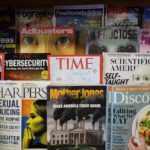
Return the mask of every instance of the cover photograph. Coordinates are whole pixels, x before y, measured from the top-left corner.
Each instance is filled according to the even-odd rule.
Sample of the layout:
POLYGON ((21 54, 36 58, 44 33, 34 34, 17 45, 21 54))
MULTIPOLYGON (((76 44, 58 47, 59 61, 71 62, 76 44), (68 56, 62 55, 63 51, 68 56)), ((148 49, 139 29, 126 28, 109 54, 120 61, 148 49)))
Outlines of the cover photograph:
POLYGON ((26 27, 24 28, 29 27, 42 27, 46 26, 48 27, 53 26, 54 22, 53 24, 53 19, 54 11, 52 7, 50 6, 17 6, 16 9, 16 25, 18 29, 21 28, 26 27))
POLYGON ((150 29, 140 29, 140 52, 143 53, 150 53, 150 29))
POLYGON ((106 132, 106 86, 48 86, 48 107, 48 115, 47 121, 48 123, 47 128, 47 132, 48 150, 74 150, 78 149, 83 150, 105 150, 106 132))
POLYGON ((56 6, 54 7, 55 11, 55 17, 56 26, 70 26, 75 28, 76 30, 76 36, 77 54, 85 54, 85 43, 86 41, 84 40, 86 36, 86 29, 91 28, 97 28, 104 27, 104 5, 100 4, 91 5, 75 5, 63 6, 56 6))
POLYGON ((71 55, 75 54, 75 37, 74 28, 70 27, 32 27, 30 28, 21 28, 20 31, 20 48, 18 52, 19 53, 50 53, 53 55, 71 55))
POLYGON ((18 53, 16 54, 6 54, 5 57, 5 80, 48 80, 48 66, 47 55, 49 54, 38 54, 24 53, 20 54, 18 53))
POLYGON ((112 85, 145 85, 149 86, 150 84, 150 54, 134 53, 105 53, 103 56, 103 62, 104 67, 103 76, 103 84, 112 85))
POLYGON ((103 80, 103 68, 102 55, 96 56, 83 55, 77 56, 78 55, 66 56, 55 56, 49 55, 48 58, 48 70, 49 80, 50 80, 52 84, 59 85, 82 85, 99 85, 103 83, 102 78, 103 80))
POLYGON ((36 150, 34 149, 41 150, 47 150, 47 86, 50 85, 50 82, 42 81, 23 81, 22 84, 22 128, 22 149, 30 149, 36 150))
POLYGON ((148 86, 114 86, 112 89, 112 96, 110 100, 111 102, 111 132, 111 150, 131 150, 135 149, 144 150, 149 150, 150 148, 150 129, 149 125, 150 119, 150 87, 148 86))
POLYGON ((140 32, 138 27, 127 27, 129 28, 123 27, 112 27, 110 28, 98 28, 100 29, 91 28, 87 29, 86 38, 86 54, 101 54, 104 52, 115 52, 113 53, 120 52, 139 52, 139 32, 140 32))
POLYGON ((136 7, 116 7, 108 6, 107 10, 107 14, 106 25, 108 27, 136 27, 141 26, 141 22, 142 12, 141 13, 140 8, 136 7))
POLYGON ((143 29, 149 29, 150 27, 150 7, 146 7, 144 8, 143 21, 143 29))

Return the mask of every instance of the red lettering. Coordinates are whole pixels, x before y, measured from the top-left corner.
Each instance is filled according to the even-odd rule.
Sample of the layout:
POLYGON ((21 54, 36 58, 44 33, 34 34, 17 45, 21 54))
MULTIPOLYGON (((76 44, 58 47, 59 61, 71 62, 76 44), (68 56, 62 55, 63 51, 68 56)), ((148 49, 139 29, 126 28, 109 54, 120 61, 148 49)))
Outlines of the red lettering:
POLYGON ((93 58, 86 58, 86 69, 92 69, 92 64, 94 63, 88 61, 93 60, 93 58), (90 66, 91 64, 91 68, 90 66))
POLYGON ((62 70, 62 65, 63 67, 62 63, 62 60, 66 58, 57 58, 56 57, 56 61, 58 59, 59 61, 59 69, 62 70))

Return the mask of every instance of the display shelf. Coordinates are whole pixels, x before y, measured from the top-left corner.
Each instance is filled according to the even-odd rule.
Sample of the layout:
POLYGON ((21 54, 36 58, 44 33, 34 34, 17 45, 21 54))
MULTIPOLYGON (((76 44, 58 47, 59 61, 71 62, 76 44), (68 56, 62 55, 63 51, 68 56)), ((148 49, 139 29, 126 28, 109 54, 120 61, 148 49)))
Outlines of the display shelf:
POLYGON ((81 4, 79 5, 84 4, 95 4, 93 3, 97 4, 100 3, 112 5, 121 6, 139 6, 143 7, 146 6, 150 6, 150 1, 148 0, 129 0, 131 1, 127 0, 91 0, 93 1, 87 0, 77 0, 73 1, 67 0, 60 1, 62 0, 52 0, 54 1, 46 0, 31 0, 33 1, 29 0, 0 0, 0 5, 9 5, 13 6, 18 5, 72 5, 81 4))

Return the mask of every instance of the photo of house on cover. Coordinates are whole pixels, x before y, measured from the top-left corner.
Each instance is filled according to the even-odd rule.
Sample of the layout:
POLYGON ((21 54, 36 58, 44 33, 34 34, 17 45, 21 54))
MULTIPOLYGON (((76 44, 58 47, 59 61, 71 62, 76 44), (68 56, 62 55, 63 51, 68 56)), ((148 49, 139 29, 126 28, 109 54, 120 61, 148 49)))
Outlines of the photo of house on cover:
POLYGON ((47 123, 48 121, 47 129, 47 133, 48 149, 51 150, 105 150, 105 142, 106 132, 105 123, 106 117, 105 119, 106 113, 106 86, 48 86, 48 114, 47 123))
POLYGON ((47 146, 47 133, 46 135, 47 129, 47 101, 45 100, 26 99, 22 101, 22 147, 23 149, 27 149, 31 148, 32 149, 37 148, 39 149, 48 147, 47 146))
POLYGON ((20 31, 20 50, 17 52, 22 53, 50 53, 53 55, 64 55, 62 54, 70 55, 68 54, 72 55, 75 54, 74 33, 74 28, 70 27, 32 27, 30 28, 21 28, 20 31))
POLYGON ((0 53, 0 80, 4 80, 4 56, 6 56, 2 53, 0 53))

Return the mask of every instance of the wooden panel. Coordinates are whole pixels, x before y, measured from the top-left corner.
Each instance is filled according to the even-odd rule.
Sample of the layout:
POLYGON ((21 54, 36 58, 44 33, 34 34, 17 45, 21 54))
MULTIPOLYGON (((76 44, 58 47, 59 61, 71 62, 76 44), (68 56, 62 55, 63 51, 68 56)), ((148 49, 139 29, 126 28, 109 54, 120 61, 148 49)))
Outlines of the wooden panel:
POLYGON ((20 5, 67 5, 84 4, 92 4, 96 3, 94 4, 102 3, 111 5, 122 6, 150 6, 150 0, 0 0, 0 4, 7 5, 13 5, 11 6, 20 5))

